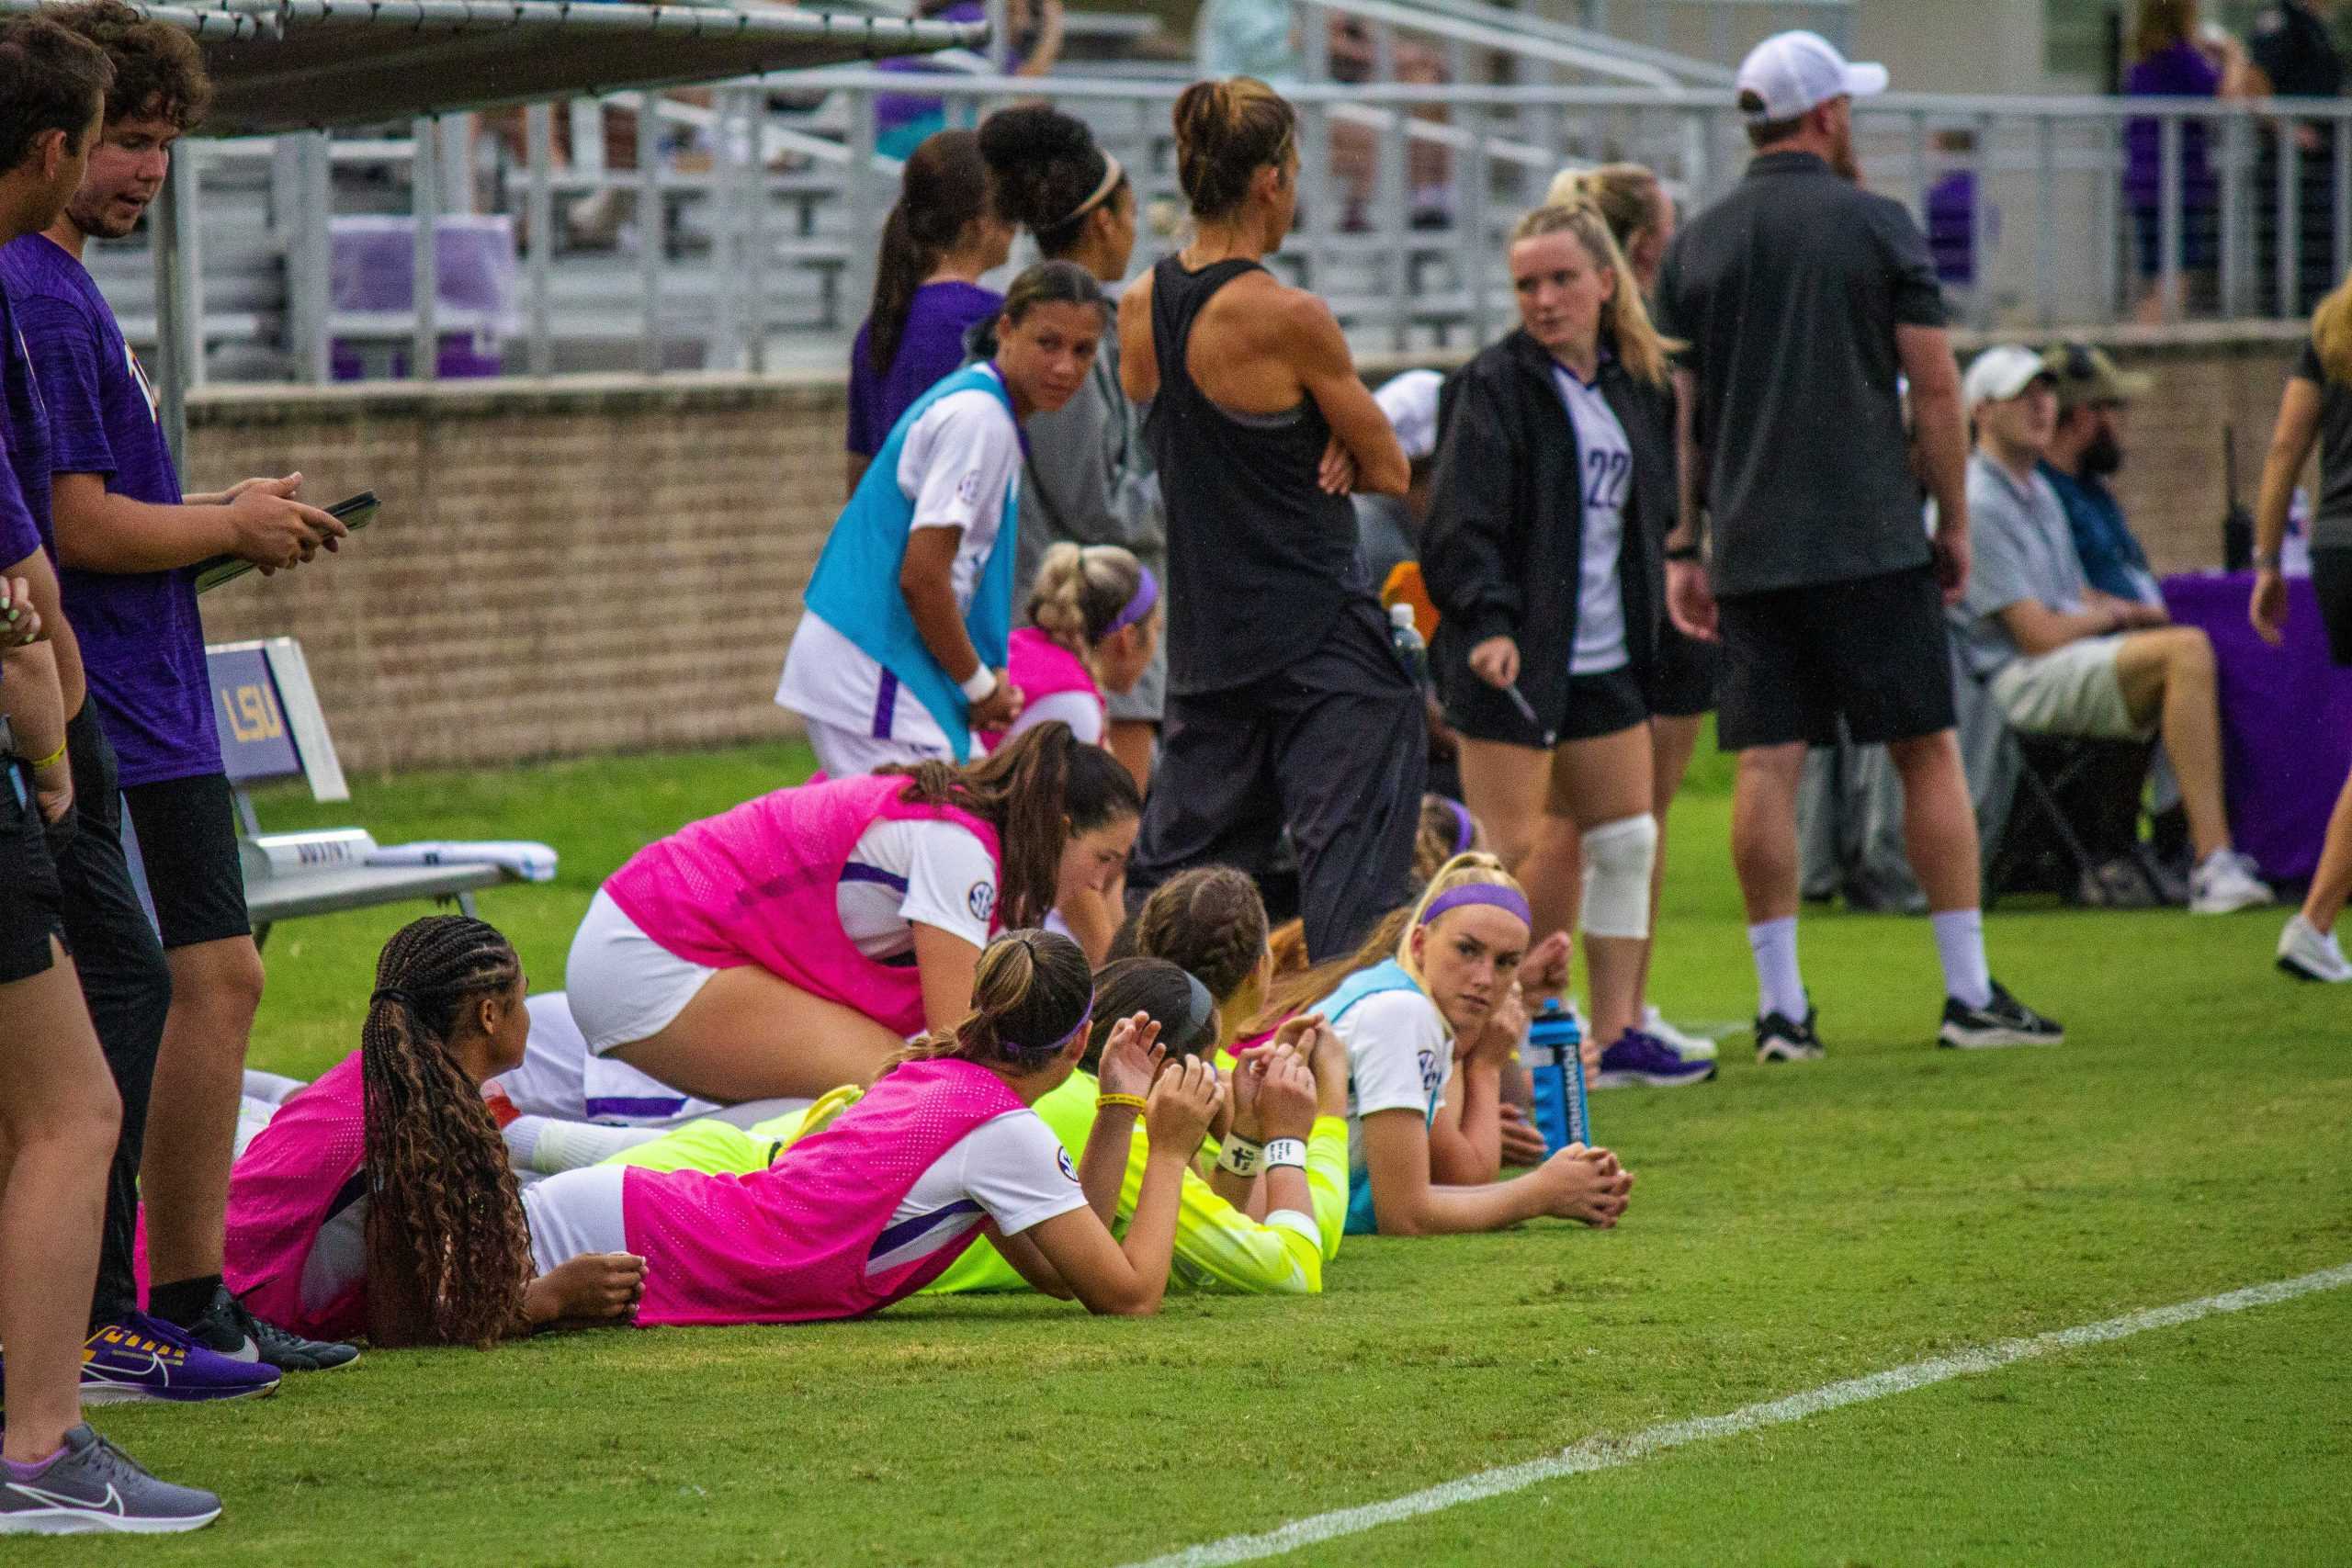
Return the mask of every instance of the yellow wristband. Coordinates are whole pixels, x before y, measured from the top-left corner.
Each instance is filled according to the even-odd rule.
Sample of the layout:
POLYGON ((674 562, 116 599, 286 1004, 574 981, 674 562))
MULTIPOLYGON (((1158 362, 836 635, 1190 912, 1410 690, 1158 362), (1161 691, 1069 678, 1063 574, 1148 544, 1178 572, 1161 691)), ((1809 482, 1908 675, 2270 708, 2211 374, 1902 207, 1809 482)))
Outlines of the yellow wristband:
POLYGON ((68 743, 61 742, 60 746, 45 758, 28 761, 28 765, 33 772, 38 772, 52 765, 63 758, 68 750, 68 743))
POLYGON ((1112 1107, 1125 1107, 1140 1113, 1146 1110, 1146 1100, 1138 1095, 1120 1093, 1102 1093, 1098 1096, 1097 1110, 1112 1107))

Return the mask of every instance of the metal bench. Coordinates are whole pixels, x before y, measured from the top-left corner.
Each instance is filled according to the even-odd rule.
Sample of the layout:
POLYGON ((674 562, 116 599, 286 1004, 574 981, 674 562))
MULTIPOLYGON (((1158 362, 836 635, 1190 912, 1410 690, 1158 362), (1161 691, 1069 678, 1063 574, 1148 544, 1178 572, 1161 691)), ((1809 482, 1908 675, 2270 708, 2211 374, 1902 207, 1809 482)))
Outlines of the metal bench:
POLYGON ((225 773, 232 784, 243 844, 247 902, 258 943, 276 921, 418 899, 454 901, 466 915, 474 915, 474 891, 523 879, 506 868, 488 862, 396 866, 331 864, 281 872, 254 849, 263 833, 248 789, 257 784, 301 776, 318 802, 348 801, 349 794, 300 647, 290 637, 208 646, 207 658, 225 773))

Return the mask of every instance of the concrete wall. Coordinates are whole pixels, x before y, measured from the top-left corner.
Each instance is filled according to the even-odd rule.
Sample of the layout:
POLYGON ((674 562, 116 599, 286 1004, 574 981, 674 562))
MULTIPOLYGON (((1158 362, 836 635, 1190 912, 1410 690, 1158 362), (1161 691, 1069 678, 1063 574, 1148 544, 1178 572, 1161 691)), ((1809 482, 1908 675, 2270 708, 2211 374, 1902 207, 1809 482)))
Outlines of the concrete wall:
MULTIPOLYGON (((842 497, 843 395, 838 378, 671 377, 391 388, 205 389, 191 400, 192 489, 300 468, 315 500, 373 488, 385 502, 379 520, 337 558, 266 581, 254 574, 207 597, 204 608, 212 641, 288 634, 303 641, 346 767, 378 770, 769 738, 794 728, 771 699, 807 579, 842 497)), ((2138 418, 2120 491, 2152 552, 2165 570, 2214 564, 2220 550, 2222 424, 2236 422, 2243 491, 2249 502, 2291 340, 2188 328, 2161 343, 2116 333, 2118 355, 2163 378, 2138 418)))

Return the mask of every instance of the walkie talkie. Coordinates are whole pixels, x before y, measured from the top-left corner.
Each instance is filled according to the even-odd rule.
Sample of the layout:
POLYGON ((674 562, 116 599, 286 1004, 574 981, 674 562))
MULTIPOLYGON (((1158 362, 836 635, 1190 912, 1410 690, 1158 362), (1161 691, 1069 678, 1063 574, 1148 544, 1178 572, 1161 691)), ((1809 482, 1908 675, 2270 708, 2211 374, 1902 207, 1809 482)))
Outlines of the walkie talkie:
POLYGON ((2222 525, 2222 555, 2224 570, 2233 573, 2252 569, 2255 534, 2252 513, 2239 498, 2236 472, 2233 423, 2225 423, 2222 429, 2225 513, 2222 525))

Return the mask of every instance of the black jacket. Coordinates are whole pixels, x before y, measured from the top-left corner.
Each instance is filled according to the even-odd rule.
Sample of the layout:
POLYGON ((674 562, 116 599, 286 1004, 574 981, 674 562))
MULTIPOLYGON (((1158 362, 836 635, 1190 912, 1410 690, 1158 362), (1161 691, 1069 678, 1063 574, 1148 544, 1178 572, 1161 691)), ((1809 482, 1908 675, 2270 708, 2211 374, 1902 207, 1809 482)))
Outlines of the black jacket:
MULTIPOLYGON (((1450 723, 1473 738, 1545 747, 1563 728, 1579 605, 1583 513, 1582 460, 1572 423, 1553 378, 1554 359, 1523 330, 1517 330, 1471 360, 1446 386, 1437 470, 1422 555, 1423 579, 1442 618, 1431 651, 1431 668, 1450 723), (1532 728, 1506 694, 1485 683, 1467 665, 1471 649, 1498 634, 1514 637, 1521 658, 1518 687, 1539 717, 1532 728)), ((1601 393, 1623 427, 1634 457, 1619 572, 1632 672, 1647 686, 1656 658, 1664 602, 1663 541, 1674 525, 1677 490, 1672 390, 1637 379, 1610 355, 1600 371, 1601 393)))

